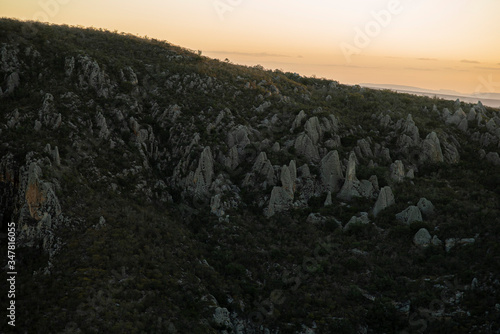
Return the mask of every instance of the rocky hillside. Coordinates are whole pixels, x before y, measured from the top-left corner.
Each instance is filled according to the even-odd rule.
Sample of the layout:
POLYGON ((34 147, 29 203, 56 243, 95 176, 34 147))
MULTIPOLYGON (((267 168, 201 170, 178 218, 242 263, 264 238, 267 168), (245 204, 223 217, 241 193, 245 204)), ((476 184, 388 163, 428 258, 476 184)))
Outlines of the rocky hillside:
MULTIPOLYGON (((0 20, 0 205, 2 266, 7 271, 7 225, 14 221, 16 226, 17 306, 16 325, 18 332, 35 333, 431 333, 500 333, 500 111, 483 106, 343 85, 335 81, 303 77, 278 70, 239 66, 206 58, 202 54, 155 40, 97 30, 23 23, 5 19, 0 20)), ((0 331, 9 332, 12 328, 2 321, 0 331)), ((1 280, 2 294, 8 291, 5 280, 1 280)))

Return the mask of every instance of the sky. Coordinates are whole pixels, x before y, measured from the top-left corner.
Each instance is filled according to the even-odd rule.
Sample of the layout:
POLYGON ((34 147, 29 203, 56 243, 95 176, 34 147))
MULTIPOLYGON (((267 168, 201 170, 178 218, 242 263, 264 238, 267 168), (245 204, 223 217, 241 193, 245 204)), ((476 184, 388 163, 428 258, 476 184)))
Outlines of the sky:
POLYGON ((436 90, 454 90, 465 94, 480 93, 500 93, 500 1, 494 0, 233 0, 0 0, 0 16, 20 19, 105 29, 165 40, 173 44, 200 51, 207 56, 246 65, 261 65, 269 69, 277 69, 336 80, 345 84, 359 84, 366 83, 404 85, 436 90))

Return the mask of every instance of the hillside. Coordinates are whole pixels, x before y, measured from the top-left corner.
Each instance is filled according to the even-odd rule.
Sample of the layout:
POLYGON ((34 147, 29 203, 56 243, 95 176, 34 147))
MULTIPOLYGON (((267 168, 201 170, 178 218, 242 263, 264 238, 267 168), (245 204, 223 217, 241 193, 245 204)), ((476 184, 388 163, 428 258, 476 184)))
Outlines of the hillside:
MULTIPOLYGON (((7 271, 8 223, 16 224, 16 331, 22 333, 500 333, 500 111, 481 105, 343 85, 334 81, 221 62, 162 41, 92 29, 47 25, 0 19, 0 202, 2 267, 7 271)), ((16 332, 2 321, 0 332, 16 332)), ((2 293, 9 291, 5 278, 0 285, 2 293)), ((2 297, 2 309, 9 307, 2 297)))

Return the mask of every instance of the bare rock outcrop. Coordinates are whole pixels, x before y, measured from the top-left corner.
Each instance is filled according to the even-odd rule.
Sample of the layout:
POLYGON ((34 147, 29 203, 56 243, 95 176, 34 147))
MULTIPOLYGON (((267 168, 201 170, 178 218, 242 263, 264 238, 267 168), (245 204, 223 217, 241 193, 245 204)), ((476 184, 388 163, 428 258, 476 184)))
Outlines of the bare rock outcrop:
POLYGON ((281 173, 280 178, 282 186, 282 188, 290 194, 292 194, 291 195, 293 199, 293 195, 295 192, 295 178, 293 177, 289 167, 285 165, 281 168, 281 173))
POLYGON ((405 177, 405 169, 403 164, 401 160, 396 160, 390 167, 390 178, 396 182, 398 182, 398 183, 403 181, 405 177))
POLYGON ((370 181, 366 180, 359 181, 356 176, 356 156, 354 152, 350 152, 349 159, 347 166, 346 175, 345 181, 340 191, 336 197, 340 199, 346 201, 350 201, 354 197, 371 197, 374 190, 373 185, 370 181))
POLYGON ((109 137, 110 133, 110 132, 107 125, 106 120, 105 118, 101 112, 98 112, 96 116, 96 121, 97 125, 99 128, 99 138, 103 139, 107 139, 109 137))
POLYGON ((110 80, 107 74, 104 72, 96 61, 88 56, 79 56, 77 59, 77 64, 79 65, 78 78, 79 86, 83 89, 93 88, 97 92, 98 96, 106 98, 110 97, 110 80))
POLYGON ((419 247, 425 248, 429 246, 431 243, 432 238, 428 230, 424 228, 421 228, 415 235, 413 239, 414 244, 419 247))
POLYGON ((301 133, 297 138, 294 146, 297 154, 305 157, 308 161, 315 162, 319 162, 320 158, 317 146, 313 142, 309 135, 305 133, 301 133))
POLYGON ((389 186, 386 186, 381 189, 378 197, 373 209, 373 215, 376 217, 381 211, 390 206, 395 204, 395 199, 392 190, 389 186))
POLYGON ((282 187, 274 187, 272 191, 268 207, 264 213, 268 218, 279 212, 283 211, 287 209, 291 206, 293 199, 293 195, 288 191, 282 187))
POLYGON ((371 158, 374 156, 370 146, 370 143, 364 138, 357 141, 357 145, 355 148, 355 153, 358 155, 356 156, 367 158, 371 158))
POLYGON ((19 200, 22 204, 20 211, 18 226, 18 243, 31 247, 37 247, 41 245, 44 251, 48 252, 49 256, 54 255, 60 246, 54 234, 54 230, 57 226, 62 214, 61 206, 55 192, 53 184, 42 179, 42 170, 36 162, 31 162, 28 168, 24 167, 20 168, 20 191, 18 195, 19 200))
POLYGON ((460 160, 460 155, 458 150, 455 144, 448 142, 445 141, 442 143, 443 147, 443 151, 444 161, 448 163, 454 164, 459 162, 460 160))
POLYGON ((467 116, 464 111, 460 108, 459 109, 455 111, 456 112, 445 120, 446 124, 451 124, 457 126, 461 123, 464 118, 465 120, 467 116))
POLYGON ((233 146, 229 151, 228 155, 225 159, 224 164, 225 166, 232 170, 236 169, 236 167, 240 164, 238 150, 236 146, 233 146))
POLYGON ((444 162, 444 158, 442 153, 440 140, 435 132, 431 132, 422 143, 422 151, 421 162, 425 162, 428 161, 434 163, 440 162, 444 162))
POLYGON ((344 227, 343 230, 346 231, 347 231, 355 225, 366 225, 370 223, 369 216, 368 218, 368 213, 364 212, 363 212, 358 216, 353 216, 349 221, 344 227))
POLYGON ((414 145, 418 145, 420 141, 420 139, 419 130, 414 121, 411 114, 408 114, 406 121, 404 122, 402 126, 403 132, 409 136, 411 138, 414 145))
POLYGON ((472 121, 476 120, 477 115, 476 111, 474 107, 472 107, 467 115, 467 119, 468 121, 472 121))
POLYGON ((326 191, 335 193, 339 191, 341 182, 343 179, 343 175, 338 152, 336 151, 330 151, 321 161, 320 170, 320 174, 322 183, 326 191))
POLYGON ((261 152, 257 158, 256 161, 253 166, 252 170, 258 174, 263 175, 268 185, 275 185, 275 176, 273 167, 265 152, 261 152))
POLYGON ((318 117, 314 116, 314 117, 309 118, 306 122, 304 126, 305 133, 308 135, 314 145, 317 145, 320 140, 322 137, 323 131, 320 124, 318 117))
POLYGON ((409 207, 403 211, 397 214, 396 215, 396 220, 403 223, 408 225, 414 222, 421 221, 423 221, 422 216, 420 210, 417 206, 411 206, 409 207))
POLYGON ((247 127, 242 125, 240 125, 232 129, 228 134, 227 139, 227 143, 230 148, 234 147, 232 146, 237 146, 237 147, 241 154, 241 152, 245 147, 251 143, 250 139, 249 138, 249 131, 247 127))
POLYGON ((212 183, 214 175, 214 161, 210 147, 206 146, 202 152, 199 161, 198 166, 195 172, 193 182, 195 186, 195 196, 204 196, 208 194, 210 186, 212 183))
POLYGON ((430 201, 425 198, 421 198, 417 204, 417 206, 421 212, 424 217, 428 218, 434 215, 435 211, 435 208, 431 201, 430 201))
POLYGON ((290 132, 292 133, 293 131, 301 126, 303 122, 306 117, 306 112, 305 114, 304 110, 301 110, 298 114, 293 122, 290 132))

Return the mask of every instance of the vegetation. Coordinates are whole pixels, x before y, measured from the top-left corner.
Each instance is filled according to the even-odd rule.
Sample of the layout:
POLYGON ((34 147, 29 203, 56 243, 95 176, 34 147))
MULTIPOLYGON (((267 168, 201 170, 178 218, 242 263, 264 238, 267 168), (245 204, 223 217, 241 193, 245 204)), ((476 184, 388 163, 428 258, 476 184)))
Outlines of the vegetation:
MULTIPOLYGON (((261 327, 290 334, 314 327, 318 333, 357 333, 364 328, 370 333, 421 332, 478 333, 499 332, 500 264, 500 168, 478 157, 479 144, 461 131, 446 124, 430 111, 434 108, 453 110, 455 102, 344 85, 327 80, 217 61, 165 42, 101 30, 30 23, 36 33, 24 34, 27 23, 1 19, 0 50, 5 54, 15 49, 21 84, 11 93, 0 96, 0 159, 12 153, 19 176, 32 160, 44 165, 42 178, 53 185, 65 217, 54 230, 62 248, 52 257, 41 246, 18 245, 17 330, 34 333, 217 333, 234 330, 213 320, 217 306, 235 314, 249 332, 262 333, 261 327), (379 126, 379 115, 388 113, 394 122, 411 114, 423 139, 430 131, 455 137, 460 148, 460 163, 420 163, 413 179, 398 184, 391 179, 389 164, 379 156, 360 158, 356 176, 361 180, 376 174, 380 187, 391 185, 397 203, 374 217, 371 212, 377 198, 360 198, 344 204, 334 198, 332 205, 324 206, 326 191, 306 199, 307 205, 294 207, 268 218, 262 214, 272 188, 240 187, 240 206, 226 208, 227 219, 210 214, 210 198, 201 200, 185 195, 189 185, 179 182, 195 171, 203 148, 209 146, 227 154, 228 123, 260 130, 261 138, 242 149, 240 166, 230 170, 214 153, 215 169, 234 184, 241 185, 259 152, 266 149, 272 165, 282 166, 294 159, 299 167, 309 163, 312 175, 318 175, 319 167, 297 153, 291 139, 290 125, 301 110, 320 118, 334 115, 341 121, 339 154, 343 160, 366 137, 391 149, 392 159, 413 163, 414 157, 401 151, 390 127, 379 126), (394 216, 424 196, 436 206, 436 215, 408 225, 397 222, 394 216), (447 252, 444 246, 415 247, 412 237, 423 227, 444 242, 450 238, 475 238, 474 244, 455 246, 447 252), (105 80, 92 88, 83 87, 81 56, 95 60, 105 80), (344 230, 335 221, 345 224, 360 212, 368 212, 371 223, 344 230), (111 135, 100 135, 99 112, 106 118, 111 135), (62 163, 58 167, 46 145, 58 148, 62 163), (62 114, 61 127, 39 116, 62 114), (51 110, 41 112, 48 92, 55 98, 51 110), (275 152, 261 143, 265 138, 285 149, 275 152), (74 57, 76 66, 68 77, 66 61, 74 57), (138 84, 123 74, 130 67, 137 76, 138 84), (311 222, 307 217, 314 212, 327 219, 311 222), (13 126, 8 125, 17 110, 20 116, 13 126), (34 131, 35 120, 44 123, 40 131, 34 131), (146 130, 147 139, 140 143, 140 130, 146 130), (141 125, 138 133, 133 128, 133 119, 141 125), (220 114, 231 121, 217 123, 220 114), (159 181, 169 183, 163 189, 159 181)), ((5 220, 22 221, 23 198, 3 212, 5 220)), ((9 203, 8 185, 0 168, 0 204, 9 203)), ((1 87, 5 93, 10 72, 10 59, 0 66, 1 87)), ((5 238, 1 239, 1 257, 6 260, 5 238)), ((0 332, 11 330, 2 322, 0 332)), ((485 151, 499 151, 491 144, 485 151)), ((473 106, 461 103, 463 111, 473 106)), ((487 107, 489 115, 499 112, 487 107)), ((0 285, 7 292, 5 279, 0 285)))

